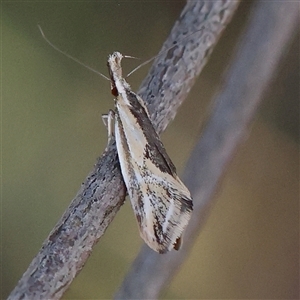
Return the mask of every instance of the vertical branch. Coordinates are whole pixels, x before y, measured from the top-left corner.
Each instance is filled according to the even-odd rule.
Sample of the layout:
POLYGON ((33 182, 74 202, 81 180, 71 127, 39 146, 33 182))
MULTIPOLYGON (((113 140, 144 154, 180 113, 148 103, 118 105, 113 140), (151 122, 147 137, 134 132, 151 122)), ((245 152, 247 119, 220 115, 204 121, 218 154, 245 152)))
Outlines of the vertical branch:
POLYGON ((247 136, 249 124, 253 118, 260 102, 264 91, 272 79, 280 60, 293 36, 298 21, 299 7, 297 3, 289 2, 259 1, 255 7, 246 31, 242 37, 231 68, 226 74, 224 86, 216 98, 214 111, 206 127, 187 164, 184 179, 194 198, 194 210, 191 221, 184 236, 184 243, 180 252, 173 251, 163 256, 153 252, 148 247, 144 246, 132 265, 130 270, 116 295, 115 299, 156 299, 161 291, 169 282, 187 255, 204 222, 215 191, 222 175, 241 141, 247 136))

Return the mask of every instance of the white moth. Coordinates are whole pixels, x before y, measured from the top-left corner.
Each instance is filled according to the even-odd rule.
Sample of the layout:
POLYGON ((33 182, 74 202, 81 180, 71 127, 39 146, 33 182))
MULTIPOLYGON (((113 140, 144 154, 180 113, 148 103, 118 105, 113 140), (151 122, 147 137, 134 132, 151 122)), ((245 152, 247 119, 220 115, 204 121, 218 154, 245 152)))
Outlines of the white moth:
POLYGON ((176 174, 176 170, 149 118, 149 114, 143 100, 131 90, 130 86, 122 76, 121 60, 124 56, 117 51, 108 57, 108 64, 111 82, 111 90, 115 98, 115 111, 110 111, 107 117, 108 121, 109 136, 112 126, 112 119, 114 119, 114 128, 117 150, 122 174, 138 224, 141 236, 149 247, 160 253, 165 253, 173 248, 178 250, 181 243, 181 237, 190 219, 193 207, 190 192, 176 174))

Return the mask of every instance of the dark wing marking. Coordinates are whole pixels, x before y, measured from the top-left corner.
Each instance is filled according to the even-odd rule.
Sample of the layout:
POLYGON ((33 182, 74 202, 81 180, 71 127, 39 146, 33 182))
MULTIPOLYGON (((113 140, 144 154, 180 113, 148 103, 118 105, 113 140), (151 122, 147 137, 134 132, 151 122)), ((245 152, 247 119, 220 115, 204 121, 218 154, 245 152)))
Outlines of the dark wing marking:
POLYGON ((140 196, 143 203, 149 202, 147 206, 152 209, 138 211, 140 216, 139 225, 143 237, 149 245, 156 248, 159 253, 164 253, 174 248, 178 250, 180 243, 179 241, 183 232, 189 221, 192 210, 192 200, 189 192, 182 184, 178 177, 175 179, 168 174, 161 178, 158 179, 149 172, 146 161, 145 168, 141 170, 142 177, 139 183, 141 189, 146 192, 141 195, 132 190, 131 191, 133 195, 132 199, 138 199, 140 196), (149 226, 150 228, 150 233, 154 232, 149 235, 149 226))
POLYGON ((132 114, 134 115, 137 121, 141 128, 143 128, 143 132, 148 143, 145 150, 145 156, 151 160, 155 166, 159 168, 161 172, 168 173, 174 176, 176 175, 176 169, 174 165, 168 155, 160 139, 149 118, 148 113, 145 108, 138 100, 138 96, 131 91, 127 91, 127 96, 132 108, 130 109, 132 114))

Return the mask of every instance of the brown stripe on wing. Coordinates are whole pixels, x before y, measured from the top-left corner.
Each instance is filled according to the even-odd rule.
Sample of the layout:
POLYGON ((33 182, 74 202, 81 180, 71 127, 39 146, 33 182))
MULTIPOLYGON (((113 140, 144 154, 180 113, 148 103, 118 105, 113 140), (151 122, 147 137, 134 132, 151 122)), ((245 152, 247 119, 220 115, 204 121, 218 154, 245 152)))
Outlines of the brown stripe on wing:
POLYGON ((173 176, 177 175, 176 174, 176 169, 174 165, 168 155, 160 139, 151 122, 145 109, 139 102, 136 94, 131 91, 127 91, 127 96, 131 106, 130 110, 132 114, 136 119, 139 125, 143 130, 143 132, 148 143, 144 151, 145 157, 150 159, 157 168, 162 172, 167 173, 173 176))

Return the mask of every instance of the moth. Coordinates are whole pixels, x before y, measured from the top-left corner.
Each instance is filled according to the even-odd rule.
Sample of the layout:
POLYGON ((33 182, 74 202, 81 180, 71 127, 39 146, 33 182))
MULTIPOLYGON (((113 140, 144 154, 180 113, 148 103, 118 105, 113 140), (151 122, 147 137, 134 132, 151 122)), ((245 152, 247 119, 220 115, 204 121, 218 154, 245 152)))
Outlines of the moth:
MULTIPOLYGON (((44 34, 40 26, 38 25, 40 32, 47 43, 60 53, 107 79, 111 81, 111 91, 115 99, 115 111, 110 110, 108 115, 103 115, 103 121, 107 125, 109 140, 112 136, 113 121, 118 156, 122 174, 138 224, 141 236, 149 247, 160 253, 165 253, 173 249, 180 250, 183 232, 189 222, 193 208, 192 198, 189 191, 176 174, 176 169, 169 157, 149 117, 149 113, 143 100, 131 90, 130 86, 122 76, 121 60, 125 57, 120 52, 115 52, 108 57, 109 78, 97 71, 87 66, 67 53, 61 50, 49 41, 44 34)), ((146 63, 150 62, 153 58, 138 66, 135 70, 146 63)))
POLYGON ((176 174, 176 169, 168 155, 150 119, 147 108, 141 97, 134 93, 122 75, 121 59, 125 57, 120 52, 114 52, 108 59, 109 76, 111 81, 111 91, 114 97, 115 111, 110 110, 108 114, 103 116, 105 122, 106 118, 109 135, 113 134, 112 130, 113 126, 118 156, 121 168, 121 172, 128 192, 133 210, 135 214, 141 236, 148 246, 159 253, 165 253, 173 249, 179 250, 181 244, 182 234, 190 219, 193 208, 192 198, 190 192, 176 174))

